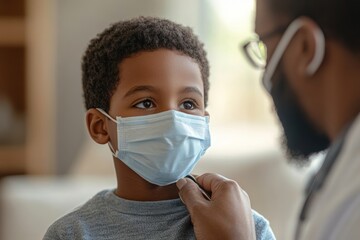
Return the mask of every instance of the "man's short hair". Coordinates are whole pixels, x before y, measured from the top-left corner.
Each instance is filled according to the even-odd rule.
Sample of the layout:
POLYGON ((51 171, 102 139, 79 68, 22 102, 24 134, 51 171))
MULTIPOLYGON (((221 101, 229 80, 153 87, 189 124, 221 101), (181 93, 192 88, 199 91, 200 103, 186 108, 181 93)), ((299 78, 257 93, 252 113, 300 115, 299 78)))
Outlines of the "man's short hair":
POLYGON ((289 17, 289 21, 293 20, 301 16, 307 16, 317 22, 321 29, 323 30, 326 37, 333 38, 337 40, 350 50, 356 52, 360 51, 360 29, 359 6, 359 1, 355 0, 264 0, 263 2, 268 5, 269 9, 278 16, 285 16, 289 17))
POLYGON ((204 87, 204 96, 205 106, 207 106, 209 83, 209 65, 203 45, 189 27, 185 27, 181 25, 165 19, 150 17, 139 17, 130 20, 122 21, 115 23, 91 40, 82 60, 82 80, 84 95, 86 109, 95 108, 100 108, 108 112, 110 107, 110 99, 116 89, 121 78, 119 71, 118 66, 123 60, 137 53, 144 51, 153 51, 157 49, 163 48, 177 51, 191 58, 196 61, 200 69, 204 87))

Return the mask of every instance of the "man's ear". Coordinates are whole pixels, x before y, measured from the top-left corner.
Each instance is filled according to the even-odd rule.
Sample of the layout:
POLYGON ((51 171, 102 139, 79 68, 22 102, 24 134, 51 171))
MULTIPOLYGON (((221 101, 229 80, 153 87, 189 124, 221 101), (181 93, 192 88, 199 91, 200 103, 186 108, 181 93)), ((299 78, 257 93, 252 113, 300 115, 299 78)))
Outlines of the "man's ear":
POLYGON ((322 31, 319 27, 312 19, 305 17, 301 19, 304 26, 299 30, 303 32, 301 42, 302 40, 302 47, 301 52, 302 57, 299 63, 300 71, 308 76, 312 76, 316 73, 323 61, 325 52, 325 39, 324 35, 322 31))
POLYGON ((204 116, 208 116, 210 119, 210 115, 208 111, 205 111, 205 112, 204 116))
POLYGON ((109 142, 110 138, 108 130, 107 118, 97 110, 93 108, 89 109, 86 113, 86 123, 88 131, 92 139, 96 142, 100 144, 105 144, 109 142))

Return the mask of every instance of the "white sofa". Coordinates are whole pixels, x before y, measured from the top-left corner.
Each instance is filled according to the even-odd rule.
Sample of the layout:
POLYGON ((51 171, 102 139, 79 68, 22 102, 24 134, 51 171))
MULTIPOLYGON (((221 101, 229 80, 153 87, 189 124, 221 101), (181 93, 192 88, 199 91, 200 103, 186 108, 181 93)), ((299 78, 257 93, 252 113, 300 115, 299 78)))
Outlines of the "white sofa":
MULTIPOLYGON (((26 239, 30 240, 41 239, 49 225, 58 218, 84 202, 99 191, 105 188, 114 188, 116 184, 114 172, 112 168, 112 162, 103 160, 110 157, 107 147, 95 147, 89 142, 79 154, 79 160, 69 175, 62 177, 45 177, 27 176, 9 177, 1 181, 0 196, 0 219, 1 223, 0 240, 18 240, 26 239)), ((251 198, 253 208, 265 216, 269 220, 278 240, 290 239, 299 206, 302 200, 302 190, 309 175, 309 170, 298 171, 293 167, 288 165, 280 151, 275 149, 269 150, 259 153, 249 151, 235 157, 230 154, 226 156, 213 152, 200 161, 194 172, 198 174, 206 172, 216 172, 235 180, 247 191, 251 198)))

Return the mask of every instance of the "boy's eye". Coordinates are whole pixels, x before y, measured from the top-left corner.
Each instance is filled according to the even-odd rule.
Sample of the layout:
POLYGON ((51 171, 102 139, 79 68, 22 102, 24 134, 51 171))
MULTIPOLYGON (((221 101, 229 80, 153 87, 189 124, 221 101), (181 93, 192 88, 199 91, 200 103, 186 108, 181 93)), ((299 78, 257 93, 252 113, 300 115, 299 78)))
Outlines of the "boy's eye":
POLYGON ((185 101, 181 104, 181 108, 182 108, 186 110, 192 110, 196 108, 197 107, 195 103, 193 101, 187 100, 189 101, 185 101))
POLYGON ((140 102, 134 105, 135 107, 143 109, 148 109, 154 107, 154 103, 151 100, 147 99, 145 100, 140 102))

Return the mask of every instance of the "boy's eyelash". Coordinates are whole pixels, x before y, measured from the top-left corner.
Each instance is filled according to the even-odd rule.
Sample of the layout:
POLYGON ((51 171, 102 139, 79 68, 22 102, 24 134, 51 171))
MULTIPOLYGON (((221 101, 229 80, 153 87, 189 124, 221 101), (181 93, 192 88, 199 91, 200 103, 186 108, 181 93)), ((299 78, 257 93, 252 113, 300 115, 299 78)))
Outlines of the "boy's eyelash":
MULTIPOLYGON (((135 101, 131 106, 134 107, 138 104, 145 101, 150 101, 155 105, 156 105, 155 100, 150 97, 146 97, 148 98, 144 98, 140 100, 135 101)), ((185 100, 181 101, 181 105, 182 104, 188 101, 192 102, 197 108, 200 107, 200 106, 196 100, 192 98, 186 98, 188 99, 183 99, 185 100)))
POLYGON ((190 101, 195 104, 196 107, 199 107, 199 105, 195 99, 189 98, 190 99, 186 99, 181 102, 183 103, 187 101, 190 101))
POLYGON ((140 100, 135 101, 132 105, 133 107, 142 102, 147 101, 151 101, 154 105, 155 103, 154 99, 153 99, 149 97, 148 97, 140 100))

